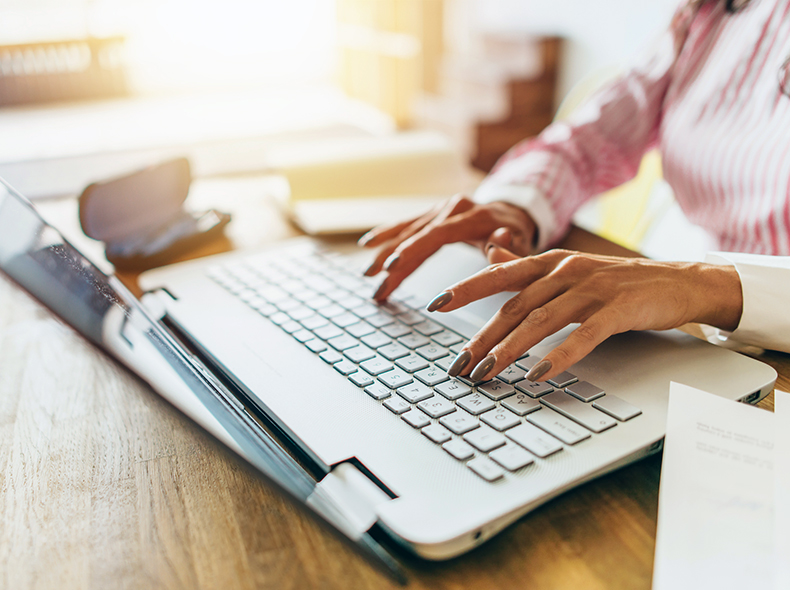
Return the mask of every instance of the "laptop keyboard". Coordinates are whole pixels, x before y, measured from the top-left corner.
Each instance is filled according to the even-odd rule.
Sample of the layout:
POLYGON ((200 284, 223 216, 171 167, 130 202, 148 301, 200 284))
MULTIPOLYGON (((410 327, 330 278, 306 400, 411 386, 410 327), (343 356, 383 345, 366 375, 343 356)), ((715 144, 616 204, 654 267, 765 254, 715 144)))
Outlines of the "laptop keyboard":
POLYGON ((208 277, 297 340, 350 381, 355 386, 404 422, 404 427, 414 429, 490 483, 502 479, 509 472, 518 472, 570 447, 584 442, 641 414, 640 409, 567 371, 547 382, 530 382, 523 377, 540 358, 526 354, 489 382, 474 383, 464 378, 451 378, 445 373, 457 353, 462 349, 466 339, 402 301, 393 300, 380 306, 369 300, 375 288, 374 282, 349 271, 342 257, 294 247, 293 251, 255 255, 207 270, 208 277))

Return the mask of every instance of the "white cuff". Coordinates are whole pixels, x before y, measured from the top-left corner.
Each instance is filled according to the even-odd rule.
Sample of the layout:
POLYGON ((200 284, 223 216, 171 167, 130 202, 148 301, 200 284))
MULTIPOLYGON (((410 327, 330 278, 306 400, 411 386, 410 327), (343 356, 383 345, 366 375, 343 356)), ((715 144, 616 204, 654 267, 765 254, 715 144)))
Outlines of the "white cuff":
POLYGON ((720 337, 742 343, 790 353, 790 313, 787 313, 787 292, 790 285, 790 257, 768 256, 750 254, 717 252, 708 254, 704 261, 708 263, 734 266, 741 280, 743 299, 743 311, 738 327, 731 333, 719 331, 720 337))
POLYGON ((488 203, 496 201, 503 201, 521 208, 527 212, 536 224, 538 233, 537 251, 543 251, 554 241, 557 230, 557 223, 555 215, 543 193, 533 185, 501 184, 496 178, 490 176, 483 181, 474 193, 474 200, 479 203, 488 203))

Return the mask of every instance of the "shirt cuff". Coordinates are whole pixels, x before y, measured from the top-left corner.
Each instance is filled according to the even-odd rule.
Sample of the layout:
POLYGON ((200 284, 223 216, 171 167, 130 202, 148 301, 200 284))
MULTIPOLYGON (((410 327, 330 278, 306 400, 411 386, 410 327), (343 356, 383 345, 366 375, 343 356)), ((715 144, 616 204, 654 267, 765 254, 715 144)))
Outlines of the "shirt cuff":
POLYGON ((743 298, 743 310, 739 324, 733 332, 718 330, 719 340, 728 340, 778 351, 790 352, 790 315, 785 312, 787 287, 790 283, 790 257, 770 256, 739 253, 715 252, 707 255, 704 261, 708 263, 734 266, 740 278, 743 298))
POLYGON ((475 202, 483 204, 498 201, 503 201, 518 207, 526 211, 535 223, 538 231, 538 240, 536 246, 536 251, 544 251, 556 238, 558 227, 556 217, 546 197, 537 187, 530 185, 522 185, 498 182, 495 176, 488 176, 480 185, 475 192, 473 198, 475 202))

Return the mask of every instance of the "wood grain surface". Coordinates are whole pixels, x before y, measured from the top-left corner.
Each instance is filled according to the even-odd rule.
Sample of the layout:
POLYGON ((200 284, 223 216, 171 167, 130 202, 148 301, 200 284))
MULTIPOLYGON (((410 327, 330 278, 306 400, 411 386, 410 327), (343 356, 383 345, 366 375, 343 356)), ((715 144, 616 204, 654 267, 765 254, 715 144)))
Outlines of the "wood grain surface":
MULTIPOLYGON (((114 361, 106 357, 3 277, 0 291, 0 588, 83 589, 136 588, 201 589, 305 588, 374 589, 397 587, 271 488, 253 470, 114 361)), ((660 458, 654 456, 580 487, 538 509, 478 549, 448 562, 430 563, 401 555, 413 588, 645 589, 650 587, 655 538, 660 458)), ((295 234, 262 200, 228 199, 223 208, 246 217, 230 231, 230 244, 244 247, 295 234)), ((96 250, 79 235, 72 201, 45 203, 41 208, 79 244, 96 250)), ((788 355, 767 352, 759 357, 780 371, 779 388, 790 389, 788 355)), ((771 410, 772 398, 760 404, 771 410)))

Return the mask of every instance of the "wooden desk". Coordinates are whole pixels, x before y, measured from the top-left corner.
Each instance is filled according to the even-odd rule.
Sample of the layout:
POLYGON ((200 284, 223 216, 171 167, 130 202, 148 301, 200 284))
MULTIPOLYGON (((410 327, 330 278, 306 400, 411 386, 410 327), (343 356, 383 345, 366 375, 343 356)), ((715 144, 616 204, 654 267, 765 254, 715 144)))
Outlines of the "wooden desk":
MULTIPOLYGON (((112 360, 105 357, 5 280, 0 278, 0 526, 0 588, 220 588, 297 588, 378 589, 396 587, 270 488, 248 466, 112 360)), ((445 563, 429 563, 409 558, 404 561, 413 588, 641 589, 650 587, 655 539, 660 457, 649 458, 572 491, 535 511, 474 552, 445 563)), ((258 198, 240 191, 220 205, 237 215, 229 235, 234 246, 258 245, 297 233, 258 198)), ((81 246, 87 241, 78 234, 73 201, 43 203, 39 208, 81 246)), ((790 390, 790 356, 769 352, 759 357, 780 371, 779 387, 790 390)), ((570 245, 601 247, 601 243, 578 231, 569 240, 570 245)), ((761 404, 771 410, 773 396, 761 404)))

